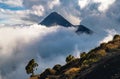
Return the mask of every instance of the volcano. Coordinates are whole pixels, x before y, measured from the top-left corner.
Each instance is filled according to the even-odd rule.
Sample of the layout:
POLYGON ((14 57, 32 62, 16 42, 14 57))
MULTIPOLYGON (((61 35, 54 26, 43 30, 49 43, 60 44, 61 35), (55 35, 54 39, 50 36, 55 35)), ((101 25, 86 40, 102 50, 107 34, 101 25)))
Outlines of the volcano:
POLYGON ((38 24, 44 25, 48 27, 59 25, 65 27, 74 27, 78 29, 75 31, 75 32, 79 34, 81 33, 92 34, 93 32, 93 31, 83 25, 74 25, 68 21, 62 16, 56 12, 53 12, 50 14, 41 22, 38 24))
POLYGON ((42 25, 49 26, 60 25, 65 27, 69 27, 74 26, 69 22, 62 16, 56 12, 54 12, 52 13, 45 18, 40 24, 42 25))

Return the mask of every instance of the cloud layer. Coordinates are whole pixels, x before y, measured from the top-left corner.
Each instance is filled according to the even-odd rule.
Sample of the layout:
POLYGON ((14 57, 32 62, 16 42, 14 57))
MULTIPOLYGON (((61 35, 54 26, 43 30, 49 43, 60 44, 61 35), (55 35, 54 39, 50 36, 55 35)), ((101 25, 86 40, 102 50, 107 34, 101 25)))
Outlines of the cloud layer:
MULTIPOLYGON (((30 1, 22 0, 18 0, 13 2, 13 0, 9 0, 3 1, 5 0, 0 0, 0 3, 2 3, 6 4, 15 8, 20 7, 23 9, 15 10, 12 9, 12 10, 8 7, 9 8, 5 9, 2 7, 0 7, 0 24, 31 24, 38 23, 44 19, 47 15, 54 11, 58 12, 60 14, 66 18, 69 21, 73 24, 77 25, 78 24, 82 24, 87 25, 87 27, 93 28, 93 26, 96 27, 99 22, 106 22, 110 24, 110 27, 118 26, 119 24, 119 17, 118 17, 120 13, 119 8, 119 1, 117 0, 110 0, 112 1, 104 0, 72 0, 68 1, 64 0, 48 0, 50 1, 42 0, 28 0, 30 1), (92 21, 97 21, 97 23, 95 22, 92 21), (14 5, 12 4, 10 3, 14 3, 14 5), (18 3, 20 4, 17 4, 18 3)), ((106 26, 108 24, 103 23, 102 27, 106 26)))
POLYGON ((64 64, 65 62, 65 57, 70 54, 72 54, 77 57, 78 57, 80 52, 87 51, 93 48, 98 45, 102 41, 107 42, 105 41, 111 40, 111 39, 113 35, 117 33, 114 29, 114 32, 116 33, 113 34, 111 30, 109 32, 101 31, 101 33, 96 33, 92 35, 88 35, 84 34, 78 35, 75 33, 75 29, 77 28, 70 27, 72 28, 67 28, 59 26, 55 26, 47 28, 46 26, 43 26, 35 24, 36 25, 24 26, 25 27, 20 26, 8 27, 9 26, 4 27, 0 27, 0 70, 2 77, 2 79, 10 79, 14 78, 19 79, 20 76, 24 78, 23 79, 27 78, 27 74, 25 72, 24 68, 30 59, 35 58, 36 60, 40 65, 38 70, 37 73, 39 73, 44 69, 48 67, 52 67, 55 64, 59 64, 57 63, 64 64), (111 36, 110 38, 105 38, 108 34, 108 37, 111 36), (104 38, 106 39, 103 39, 104 38), (52 61, 49 61, 50 60, 52 61))
POLYGON ((51 67, 55 64, 59 63, 64 64, 65 62, 65 57, 70 54, 72 54, 78 57, 80 52, 85 51, 87 51, 93 48, 98 45, 102 42, 106 42, 112 39, 112 36, 119 32, 120 35, 120 16, 120 11, 119 9, 120 5, 120 1, 118 0, 110 0, 112 1, 106 0, 67 0, 35 0, 4 0, 0 0, 0 3, 5 4, 8 6, 8 7, 4 8, 0 6, 0 76, 1 74, 0 79, 14 79, 12 78, 19 79, 20 76, 22 78, 20 79, 24 79, 28 77, 24 69, 25 66, 30 59, 35 58, 36 60, 40 65, 38 70, 37 73, 39 73, 47 67, 51 67), (94 31, 94 35, 88 35, 84 34, 78 35, 74 32, 76 28, 66 28, 59 26, 48 27, 35 24, 33 25, 25 25, 28 24, 39 23, 45 16, 54 11, 56 11, 70 21, 71 23, 76 24, 82 24, 94 31), (20 8, 18 9, 16 11, 16 8, 20 8), (12 7, 11 10, 9 7, 12 7))
MULTIPOLYGON (((52 12, 55 11, 61 14, 62 15, 72 23, 75 24, 80 24, 80 22, 84 19, 85 19, 90 16, 97 15, 102 15, 102 16, 107 13, 105 12, 111 13, 111 10, 108 9, 110 9, 112 5, 117 4, 120 2, 117 0, 110 0, 112 1, 106 0, 75 0, 66 1, 64 0, 48 0, 50 1, 44 0, 28 0, 30 1, 22 0, 16 0, 18 1, 10 0, 0 0, 0 3, 8 5, 7 9, 5 9, 2 7, 0 7, 0 16, 4 18, 1 23, 2 25, 3 23, 6 24, 9 20, 9 23, 12 23, 12 20, 16 22, 15 24, 21 24, 21 22, 24 23, 29 24, 34 23, 38 23, 46 16, 52 12), (14 8, 14 9, 9 8, 9 6, 15 7, 14 8), (23 8, 21 9, 17 10, 13 10, 17 8, 23 8), (3 12, 4 10, 4 14, 3 12), (17 16, 19 17, 16 17, 17 16), (17 19, 14 19, 15 18, 17 19)), ((117 9, 119 5, 117 5, 115 6, 113 7, 117 9)))

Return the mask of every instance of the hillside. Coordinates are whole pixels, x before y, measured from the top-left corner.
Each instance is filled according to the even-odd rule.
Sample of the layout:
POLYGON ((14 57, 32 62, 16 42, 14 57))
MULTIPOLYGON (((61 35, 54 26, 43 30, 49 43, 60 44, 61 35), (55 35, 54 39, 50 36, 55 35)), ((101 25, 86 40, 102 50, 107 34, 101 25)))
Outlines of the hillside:
POLYGON ((80 54, 80 58, 75 58, 74 56, 70 55, 66 58, 66 64, 62 66, 58 64, 53 67, 52 69, 50 68, 46 69, 43 73, 41 73, 39 78, 37 79, 120 79, 120 35, 115 35, 113 38, 113 40, 108 42, 109 43, 103 43, 99 46, 91 50, 87 53, 84 52, 80 54))

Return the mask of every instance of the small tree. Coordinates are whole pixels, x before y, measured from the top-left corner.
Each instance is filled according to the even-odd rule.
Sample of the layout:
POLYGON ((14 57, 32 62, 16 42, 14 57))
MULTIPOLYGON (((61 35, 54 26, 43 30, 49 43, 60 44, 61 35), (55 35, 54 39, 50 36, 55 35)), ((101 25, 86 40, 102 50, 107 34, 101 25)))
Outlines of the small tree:
POLYGON ((87 57, 85 56, 87 55, 86 52, 82 52, 80 55, 81 58, 87 57))
POLYGON ((35 61, 33 58, 32 61, 31 59, 25 68, 27 74, 32 74, 33 77, 34 75, 34 70, 38 65, 35 61))
POLYGON ((75 57, 71 55, 70 55, 66 57, 66 62, 68 63, 75 59, 75 57))
POLYGON ((120 40, 120 35, 116 34, 113 38, 113 40, 120 40))
POLYGON ((56 65, 52 68, 57 71, 59 71, 61 67, 61 65, 59 64, 56 65))

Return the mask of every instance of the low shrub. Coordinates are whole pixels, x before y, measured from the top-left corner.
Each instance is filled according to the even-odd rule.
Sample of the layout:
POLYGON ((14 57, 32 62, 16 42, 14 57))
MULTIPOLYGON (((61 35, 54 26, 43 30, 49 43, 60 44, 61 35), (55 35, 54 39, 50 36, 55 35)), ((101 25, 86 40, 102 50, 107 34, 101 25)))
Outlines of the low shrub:
POLYGON ((60 71, 61 65, 59 64, 56 65, 52 68, 57 71, 60 71))
POLYGON ((71 68, 64 73, 66 74, 70 74, 78 72, 80 69, 81 68, 71 68))
POLYGON ((66 62, 68 63, 75 59, 75 57, 71 55, 70 55, 66 57, 66 62))
POLYGON ((80 55, 80 58, 85 58, 87 54, 86 52, 82 52, 80 55))

